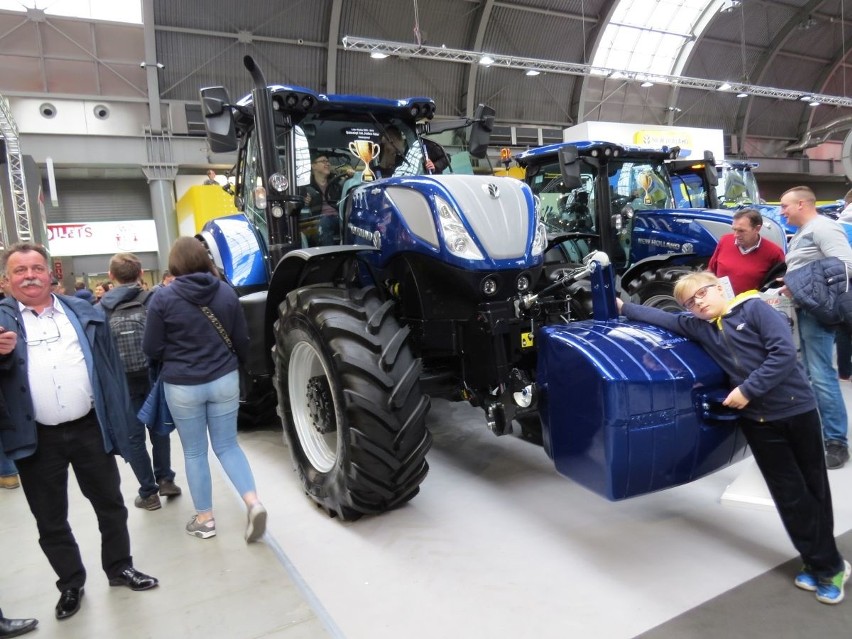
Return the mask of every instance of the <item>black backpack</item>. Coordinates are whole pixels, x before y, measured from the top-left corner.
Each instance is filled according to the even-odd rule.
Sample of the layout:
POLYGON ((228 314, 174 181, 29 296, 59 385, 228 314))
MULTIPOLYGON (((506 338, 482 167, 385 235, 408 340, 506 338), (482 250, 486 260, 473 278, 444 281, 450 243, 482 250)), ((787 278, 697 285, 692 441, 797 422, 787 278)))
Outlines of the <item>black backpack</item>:
POLYGON ((147 370, 148 361, 142 349, 147 310, 145 304, 151 292, 142 289, 135 298, 117 305, 108 316, 108 320, 111 331, 115 339, 120 356, 127 374, 139 373, 147 370))

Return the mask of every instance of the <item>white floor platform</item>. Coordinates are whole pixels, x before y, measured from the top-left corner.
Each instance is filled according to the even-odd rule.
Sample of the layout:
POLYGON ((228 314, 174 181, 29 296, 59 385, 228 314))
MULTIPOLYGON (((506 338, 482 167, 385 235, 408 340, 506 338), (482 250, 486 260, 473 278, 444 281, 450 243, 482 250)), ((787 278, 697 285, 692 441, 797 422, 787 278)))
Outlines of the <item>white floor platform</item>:
MULTIPOLYGON (((720 498, 753 463, 751 459, 680 488, 614 504, 557 475, 542 449, 514 437, 496 438, 486 430, 481 410, 435 400, 429 419, 435 442, 429 456, 431 470, 416 498, 397 511, 347 524, 328 517, 302 494, 279 429, 244 432, 239 435, 255 472, 259 492, 270 513, 267 542, 246 547, 242 540, 244 517, 242 504, 217 467, 214 488, 218 536, 208 541, 191 538, 182 531, 192 512, 188 493, 152 513, 131 508, 131 534, 137 567, 162 579, 160 589, 142 594, 108 587, 99 568, 98 536, 91 509, 75 491, 71 516, 90 572, 82 611, 61 624, 53 619, 55 579, 37 544, 35 527, 20 489, 0 493, 0 545, 3 557, 0 605, 11 616, 38 616, 42 621, 36 637, 137 639, 198 635, 235 639, 259 638, 432 639, 438 637, 475 639, 632 638, 796 556, 773 509, 748 503, 729 508, 720 498)), ((852 468, 831 471, 837 535, 852 529, 852 468)), ((790 604, 821 606, 790 586, 790 604)), ((123 466, 125 496, 131 503, 135 484, 128 467, 123 466)), ((179 484, 186 487, 177 436, 173 436, 179 484)), ((842 388, 849 404, 852 399, 852 383, 842 388)))

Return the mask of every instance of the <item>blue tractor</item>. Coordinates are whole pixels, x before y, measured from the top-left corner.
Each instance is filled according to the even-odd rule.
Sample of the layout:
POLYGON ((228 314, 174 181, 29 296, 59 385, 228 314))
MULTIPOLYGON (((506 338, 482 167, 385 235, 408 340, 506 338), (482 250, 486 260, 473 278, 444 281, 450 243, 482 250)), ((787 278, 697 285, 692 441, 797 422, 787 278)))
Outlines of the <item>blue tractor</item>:
MULTIPOLYGON (((514 158, 526 171, 526 182, 541 202, 542 218, 549 239, 545 262, 546 276, 555 281, 592 251, 601 250, 608 254, 620 279, 620 288, 638 302, 672 311, 682 310, 672 296, 674 284, 684 274, 706 266, 721 236, 731 232, 732 212, 724 210, 702 208, 715 203, 716 170, 711 156, 697 162, 677 160, 679 148, 647 149, 597 141, 579 141, 539 147, 520 154, 514 158)), ((576 318, 588 317, 591 311, 589 282, 580 280, 570 285, 576 318)), ((787 245, 782 228, 770 221, 763 225, 762 234, 783 247, 787 245)))
MULTIPOLYGON (((727 391, 721 371, 696 344, 654 328, 615 319, 615 288, 608 256, 600 250, 554 276, 544 258, 550 250, 545 223, 548 195, 516 179, 451 172, 431 176, 424 166, 441 152, 423 143, 423 133, 450 125, 431 123, 435 103, 423 97, 394 100, 348 95, 324 95, 300 87, 268 86, 251 58, 244 59, 255 85, 250 96, 233 103, 222 86, 200 91, 211 151, 237 151, 235 200, 242 214, 209 222, 201 234, 222 274, 239 293, 251 331, 253 357, 243 365, 246 396, 262 396, 265 383, 273 388, 286 439, 305 492, 331 515, 350 520, 396 508, 415 496, 428 471, 426 456, 432 441, 425 422, 431 396, 481 406, 487 426, 497 435, 512 433, 515 419, 539 422, 543 445, 558 470, 613 500, 684 483, 741 457, 745 444, 717 399, 727 391), (315 214, 308 205, 310 160, 320 154, 341 167, 339 208, 315 214), (571 282, 587 280, 594 301, 594 320, 572 322, 571 282), (391 130, 403 138, 393 168, 382 171, 373 160, 391 130)), ((483 156, 494 114, 482 107, 472 119, 468 150, 472 157, 483 156)), ((570 181, 573 169, 563 160, 563 178, 570 181)), ((618 240, 601 246, 618 253, 618 240)), ((602 234, 600 228, 567 232, 602 234)))

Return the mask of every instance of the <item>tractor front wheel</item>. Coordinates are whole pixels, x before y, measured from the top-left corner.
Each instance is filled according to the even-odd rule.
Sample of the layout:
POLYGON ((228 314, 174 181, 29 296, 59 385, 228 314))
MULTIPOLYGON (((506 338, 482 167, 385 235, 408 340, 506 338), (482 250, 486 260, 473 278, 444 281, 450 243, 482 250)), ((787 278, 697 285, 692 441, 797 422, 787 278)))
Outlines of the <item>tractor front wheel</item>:
POLYGON ((366 514, 378 514, 403 504, 415 496, 429 469, 425 457, 432 440, 424 424, 430 399, 419 390, 420 360, 413 357, 407 340, 409 329, 400 326, 393 314, 394 302, 383 302, 375 288, 352 289, 319 286, 293 290, 281 304, 275 328, 276 343, 274 353, 279 408, 292 457, 306 493, 331 515, 350 521, 366 514))

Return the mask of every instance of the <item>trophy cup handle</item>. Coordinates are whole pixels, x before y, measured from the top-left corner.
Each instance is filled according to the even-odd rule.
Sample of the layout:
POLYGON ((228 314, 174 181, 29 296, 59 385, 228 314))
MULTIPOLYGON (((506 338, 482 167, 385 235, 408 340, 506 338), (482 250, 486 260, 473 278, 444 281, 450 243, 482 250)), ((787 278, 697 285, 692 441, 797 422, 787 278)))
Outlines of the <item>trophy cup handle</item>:
POLYGON ((359 157, 355 143, 356 142, 349 142, 349 143, 348 147, 351 153, 357 158, 359 157))

